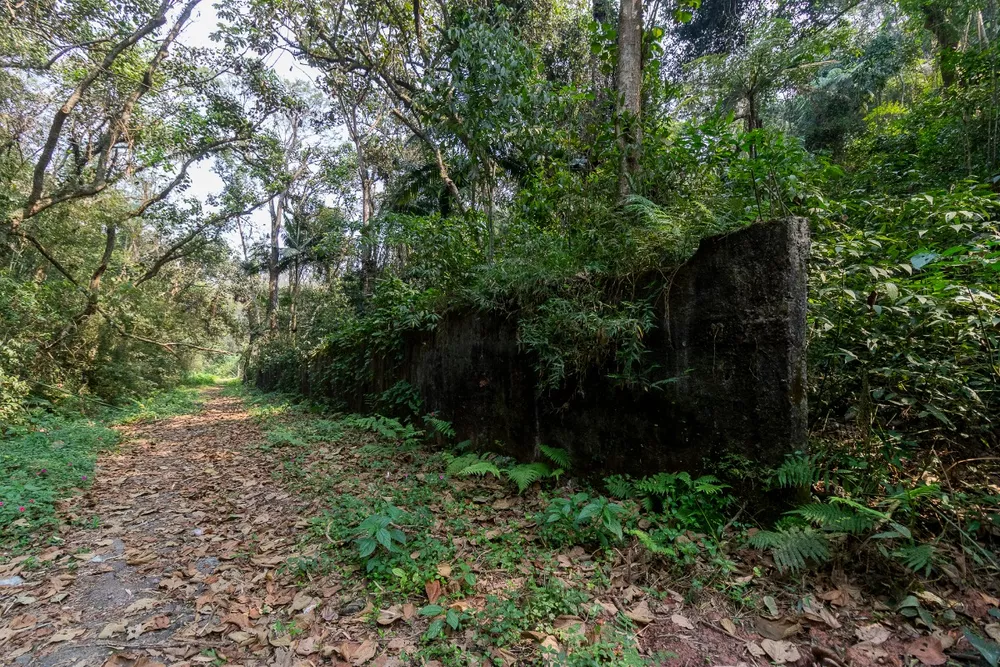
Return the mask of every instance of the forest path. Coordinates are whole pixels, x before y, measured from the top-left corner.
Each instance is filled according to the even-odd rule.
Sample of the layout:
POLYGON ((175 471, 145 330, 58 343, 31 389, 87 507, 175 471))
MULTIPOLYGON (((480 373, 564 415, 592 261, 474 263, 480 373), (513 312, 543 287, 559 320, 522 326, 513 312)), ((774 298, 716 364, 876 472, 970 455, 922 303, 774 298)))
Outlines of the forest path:
POLYGON ((292 651, 269 640, 268 627, 284 618, 280 611, 312 613, 319 600, 297 595, 275 568, 294 554, 298 515, 295 500, 273 479, 274 462, 251 448, 262 436, 239 399, 223 395, 219 387, 206 389, 206 403, 202 411, 126 428, 122 447, 99 458, 95 484, 85 495, 70 501, 69 518, 96 517, 90 526, 74 525, 62 534, 64 542, 41 551, 42 568, 20 571, 27 583, 0 601, 0 664, 55 667, 96 665, 150 667, 165 664, 221 664, 221 656, 246 664, 292 665, 292 651), (263 640, 266 655, 247 656, 239 647, 263 640), (278 613, 261 619, 261 609, 278 613))

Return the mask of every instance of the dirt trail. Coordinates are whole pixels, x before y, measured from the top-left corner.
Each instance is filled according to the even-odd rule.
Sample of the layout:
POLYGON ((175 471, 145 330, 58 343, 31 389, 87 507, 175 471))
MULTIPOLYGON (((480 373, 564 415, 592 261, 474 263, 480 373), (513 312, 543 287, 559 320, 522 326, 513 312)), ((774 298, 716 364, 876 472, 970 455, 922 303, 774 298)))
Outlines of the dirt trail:
MULTIPOLYGON (((64 543, 41 551, 44 567, 33 569, 15 561, 0 576, 19 576, 25 579, 23 587, 0 589, 0 665, 53 666, 211 664, 218 654, 244 665, 294 664, 291 652, 267 635, 269 627, 283 618, 282 612, 311 615, 321 600, 297 594, 277 568, 292 555, 300 507, 272 478, 273 463, 249 447, 261 437, 238 399, 223 396, 213 387, 202 412, 129 428, 122 448, 99 459, 96 482, 88 493, 66 504, 69 516, 99 517, 99 525, 70 528, 63 533, 64 543), (256 646, 252 656, 240 646, 256 646), (261 610, 276 612, 261 619, 261 610)), ((330 596, 338 586, 319 581, 330 596)))

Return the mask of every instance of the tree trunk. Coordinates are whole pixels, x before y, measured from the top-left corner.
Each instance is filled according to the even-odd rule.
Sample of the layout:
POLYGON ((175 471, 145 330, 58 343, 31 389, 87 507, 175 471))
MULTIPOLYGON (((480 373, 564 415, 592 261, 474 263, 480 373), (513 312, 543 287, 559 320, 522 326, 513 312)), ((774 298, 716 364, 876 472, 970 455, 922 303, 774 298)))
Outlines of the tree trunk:
POLYGON ((937 42, 938 50, 938 63, 942 79, 943 86, 947 88, 958 82, 957 69, 957 60, 961 37, 959 32, 945 14, 944 10, 932 3, 928 2, 923 4, 924 26, 934 37, 937 42))
POLYGON ((268 260, 268 272, 269 282, 268 299, 266 313, 269 333, 273 336, 277 331, 278 285, 280 273, 279 267, 280 251, 280 238, 281 224, 284 213, 284 193, 277 196, 276 200, 272 200, 270 207, 271 220, 270 249, 268 260))
POLYGON ((616 77, 618 139, 620 155, 618 190, 621 198, 631 193, 630 177, 637 173, 639 164, 641 143, 642 32, 642 0, 621 0, 618 25, 618 59, 616 77))

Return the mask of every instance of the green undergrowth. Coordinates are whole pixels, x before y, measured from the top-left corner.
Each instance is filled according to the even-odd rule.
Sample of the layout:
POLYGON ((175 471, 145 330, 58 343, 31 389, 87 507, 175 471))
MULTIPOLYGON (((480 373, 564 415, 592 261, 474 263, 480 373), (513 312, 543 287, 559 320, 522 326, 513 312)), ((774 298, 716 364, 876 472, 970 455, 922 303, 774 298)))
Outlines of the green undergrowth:
MULTIPOLYGON (((259 449, 277 460, 275 474, 289 491, 318 502, 298 552, 284 567, 304 584, 331 573, 361 584, 356 597, 373 600, 373 611, 368 619, 374 626, 380 609, 413 602, 424 622, 418 657, 465 665, 471 655, 502 649, 531 664, 644 664, 635 647, 634 623, 622 614, 602 618, 602 639, 590 643, 558 626, 561 618, 576 617, 591 625, 604 613, 598 599, 609 605, 612 581, 626 551, 640 550, 638 571, 655 566, 678 572, 697 570, 704 578, 696 585, 724 587, 711 577, 733 570, 724 552, 735 531, 723 535, 721 518, 729 502, 724 485, 713 478, 665 477, 638 480, 616 479, 617 497, 567 476, 571 463, 566 451, 545 447, 538 461, 523 463, 503 456, 468 452, 466 443, 455 443, 450 425, 426 414, 405 422, 378 415, 329 414, 322 406, 287 395, 265 394, 235 386, 226 390, 241 396, 264 433, 259 449), (526 639, 527 632, 556 637, 561 648, 550 656, 526 639), (451 639, 472 636, 466 649, 459 649, 451 639), (429 605, 427 590, 440 589, 442 597, 429 605), (463 605, 475 599, 475 610, 463 605)), ((653 581, 638 575, 639 585, 653 581)), ((661 595, 651 587, 644 594, 661 595)))
POLYGON ((78 398, 58 404, 39 403, 15 424, 0 427, 0 547, 5 552, 27 549, 37 538, 50 532, 59 525, 57 502, 84 490, 93 484, 97 455, 120 444, 121 435, 114 427, 165 418, 198 410, 202 404, 200 388, 208 384, 203 376, 192 382, 116 408, 78 398))

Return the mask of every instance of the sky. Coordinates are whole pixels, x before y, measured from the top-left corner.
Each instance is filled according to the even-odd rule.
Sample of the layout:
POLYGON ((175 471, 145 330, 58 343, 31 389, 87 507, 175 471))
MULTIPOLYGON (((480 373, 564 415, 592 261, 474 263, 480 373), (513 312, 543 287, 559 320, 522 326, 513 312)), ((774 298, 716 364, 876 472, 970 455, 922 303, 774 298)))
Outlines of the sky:
MULTIPOLYGON (((211 39, 211 34, 217 30, 219 20, 212 2, 200 2, 191 20, 185 28, 179 41, 188 46, 203 48, 219 48, 218 44, 211 39)), ((278 51, 267 59, 268 64, 281 78, 297 80, 314 81, 319 71, 297 60, 286 51, 278 51)), ((191 185, 187 192, 205 202, 208 196, 222 190, 223 182, 212 170, 212 162, 207 160, 197 164, 190 170, 191 178, 191 185)), ((257 236, 269 227, 269 217, 266 207, 261 207, 250 218, 250 222, 257 236)), ((225 238, 234 249, 238 249, 240 245, 238 232, 233 232, 225 238)))

